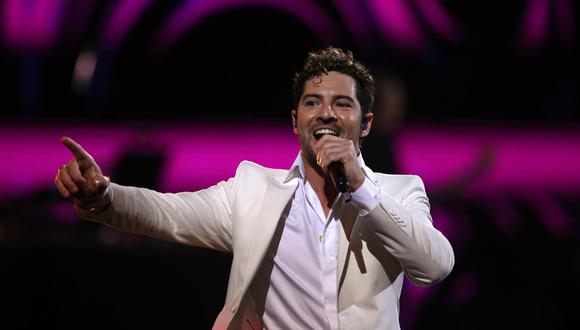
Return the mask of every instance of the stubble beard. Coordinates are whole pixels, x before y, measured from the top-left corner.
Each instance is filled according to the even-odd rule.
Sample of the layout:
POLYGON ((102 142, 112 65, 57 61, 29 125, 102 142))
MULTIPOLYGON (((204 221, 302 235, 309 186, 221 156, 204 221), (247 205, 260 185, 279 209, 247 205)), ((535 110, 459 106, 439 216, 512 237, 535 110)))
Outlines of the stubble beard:
POLYGON ((316 154, 313 148, 313 147, 312 143, 315 143, 314 139, 315 138, 305 133, 301 133, 300 135, 301 153, 304 161, 308 162, 313 168, 317 168, 318 166, 316 162, 316 154))

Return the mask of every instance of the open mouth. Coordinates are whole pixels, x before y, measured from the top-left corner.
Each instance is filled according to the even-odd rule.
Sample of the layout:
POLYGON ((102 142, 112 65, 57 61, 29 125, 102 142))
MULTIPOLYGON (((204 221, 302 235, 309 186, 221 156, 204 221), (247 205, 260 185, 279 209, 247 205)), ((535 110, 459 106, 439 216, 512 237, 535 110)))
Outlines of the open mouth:
POLYGON ((315 139, 319 139, 323 136, 327 134, 335 136, 339 136, 338 132, 332 129, 326 128, 322 128, 314 131, 313 136, 314 134, 315 139))

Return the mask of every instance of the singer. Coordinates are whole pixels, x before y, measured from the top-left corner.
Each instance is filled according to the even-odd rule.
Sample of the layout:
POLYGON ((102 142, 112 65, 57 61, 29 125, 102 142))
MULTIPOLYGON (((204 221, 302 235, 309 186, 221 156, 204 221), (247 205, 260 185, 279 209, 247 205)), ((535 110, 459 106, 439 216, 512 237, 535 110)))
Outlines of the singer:
POLYGON ((110 182, 90 155, 69 137, 61 140, 75 157, 59 169, 55 179, 56 187, 65 198, 73 198, 76 212, 84 219, 99 222, 121 230, 181 243, 234 253, 225 305, 215 321, 214 329, 399 329, 399 298, 405 276, 418 285, 429 285, 444 279, 454 266, 453 250, 447 239, 433 226, 428 199, 421 179, 417 176, 375 173, 365 165, 360 146, 361 140, 370 133, 373 119, 374 81, 368 70, 348 52, 334 47, 309 54, 302 70, 295 77, 293 90, 294 106, 291 112, 293 130, 300 142, 301 150, 290 170, 271 169, 246 161, 239 165, 235 177, 200 191, 165 194, 141 188, 123 186, 110 182))

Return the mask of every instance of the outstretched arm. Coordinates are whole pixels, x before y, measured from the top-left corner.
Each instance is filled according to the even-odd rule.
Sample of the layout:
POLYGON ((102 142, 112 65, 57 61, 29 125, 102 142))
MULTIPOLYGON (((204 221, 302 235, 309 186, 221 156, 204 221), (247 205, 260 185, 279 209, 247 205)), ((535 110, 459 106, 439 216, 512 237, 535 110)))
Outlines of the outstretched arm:
POLYGON ((226 251, 231 251, 231 211, 230 207, 235 179, 220 183, 210 188, 195 192, 187 192, 175 194, 164 194, 148 189, 122 186, 110 182, 109 178, 105 177, 91 155, 70 138, 64 137, 61 142, 73 153, 74 158, 66 164, 61 166, 55 178, 55 185, 64 198, 73 198, 78 215, 84 219, 106 224, 114 228, 131 233, 140 234, 175 242, 226 251))

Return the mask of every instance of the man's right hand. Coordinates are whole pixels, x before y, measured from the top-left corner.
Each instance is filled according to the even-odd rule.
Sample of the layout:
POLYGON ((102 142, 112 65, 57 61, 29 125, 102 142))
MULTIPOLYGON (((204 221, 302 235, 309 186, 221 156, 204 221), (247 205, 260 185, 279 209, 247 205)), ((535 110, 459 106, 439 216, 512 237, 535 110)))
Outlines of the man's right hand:
POLYGON ((100 168, 91 155, 86 152, 81 146, 69 137, 62 137, 61 141, 72 153, 74 158, 59 168, 55 178, 55 185, 62 196, 66 198, 72 197, 82 205, 85 205, 99 200, 104 194, 110 182, 109 178, 103 175, 100 168))

